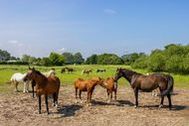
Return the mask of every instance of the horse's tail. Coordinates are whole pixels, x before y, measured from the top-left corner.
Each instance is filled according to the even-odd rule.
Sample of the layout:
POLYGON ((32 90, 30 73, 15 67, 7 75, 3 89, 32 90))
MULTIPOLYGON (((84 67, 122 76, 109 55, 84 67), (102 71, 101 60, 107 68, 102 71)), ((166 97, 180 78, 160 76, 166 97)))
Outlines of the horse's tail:
POLYGON ((172 94, 174 85, 174 80, 172 76, 170 75, 166 75, 168 81, 168 85, 166 90, 161 94, 164 96, 170 94, 172 94))

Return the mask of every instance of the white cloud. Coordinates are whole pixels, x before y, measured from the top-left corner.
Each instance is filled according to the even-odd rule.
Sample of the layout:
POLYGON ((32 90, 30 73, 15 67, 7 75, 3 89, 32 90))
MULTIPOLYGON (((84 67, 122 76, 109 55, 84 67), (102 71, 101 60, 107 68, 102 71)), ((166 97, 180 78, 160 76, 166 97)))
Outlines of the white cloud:
POLYGON ((104 13, 111 15, 117 14, 117 12, 115 10, 111 9, 104 9, 104 13))

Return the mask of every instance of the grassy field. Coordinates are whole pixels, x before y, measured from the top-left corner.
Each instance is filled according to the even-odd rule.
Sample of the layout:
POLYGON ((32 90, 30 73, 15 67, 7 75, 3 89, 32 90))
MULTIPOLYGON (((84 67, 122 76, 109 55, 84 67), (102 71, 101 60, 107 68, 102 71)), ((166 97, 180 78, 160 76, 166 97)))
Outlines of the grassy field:
MULTIPOLYGON (((71 65, 67 67, 71 67, 74 68, 75 72, 68 74, 70 73, 65 73, 63 74, 60 72, 63 67, 53 67, 56 69, 56 73, 57 75, 60 79, 62 84, 73 84, 74 80, 76 80, 78 77, 88 79, 94 76, 99 76, 104 78, 114 76, 115 74, 116 69, 119 67, 130 68, 130 66, 120 65, 122 66, 116 65, 71 65), (93 73, 88 76, 86 75, 81 75, 81 71, 86 68, 90 68, 93 69, 93 73), (108 71, 104 73, 96 73, 96 69, 105 69, 108 71)), ((4 89, 7 84, 6 84, 10 79, 13 73, 19 72, 23 73, 27 72, 28 68, 28 66, 12 65, 0 65, 0 91, 4 89)), ((187 75, 175 75, 171 74, 174 76, 175 82, 175 86, 178 88, 185 88, 189 89, 189 76, 187 75)), ((52 67, 46 67, 42 67, 36 66, 35 68, 39 70, 40 71, 45 72, 49 71, 52 67)), ((121 80, 120 78, 119 84, 127 86, 129 86, 128 82, 122 78, 121 80)), ((144 74, 149 73, 147 72, 149 71, 145 70, 138 69, 134 71, 136 71, 144 74)))

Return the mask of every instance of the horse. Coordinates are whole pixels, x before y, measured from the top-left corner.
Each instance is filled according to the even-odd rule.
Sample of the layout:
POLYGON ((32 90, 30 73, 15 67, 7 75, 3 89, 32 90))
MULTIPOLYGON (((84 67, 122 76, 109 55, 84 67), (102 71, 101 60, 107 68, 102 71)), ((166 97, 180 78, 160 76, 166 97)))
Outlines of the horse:
POLYGON ((75 70, 73 68, 65 67, 65 68, 69 74, 70 73, 71 73, 75 70))
POLYGON ((97 73, 102 72, 106 72, 106 69, 97 69, 96 71, 97 73))
POLYGON ((24 85, 23 93, 24 91, 24 93, 29 92, 28 88, 29 90, 29 81, 25 81, 23 80, 26 75, 26 72, 25 74, 19 73, 14 73, 11 78, 10 80, 12 84, 15 84, 15 91, 19 92, 18 91, 18 85, 19 83, 23 83, 24 85))
POLYGON ((170 75, 165 74, 161 73, 156 73, 148 75, 144 75, 128 69, 118 68, 115 77, 115 82, 116 82, 122 77, 124 77, 130 84, 134 91, 135 97, 135 107, 138 107, 138 92, 139 90, 145 92, 150 92, 157 88, 159 88, 161 96, 161 101, 159 107, 160 109, 163 105, 164 99, 164 96, 167 96, 169 103, 169 108, 171 111, 172 105, 171 98, 171 94, 173 90, 174 84, 174 80, 172 76, 170 75))
POLYGON ((105 81, 104 79, 102 84, 100 84, 100 85, 105 88, 107 89, 108 101, 109 102, 113 101, 112 100, 113 94, 114 91, 114 99, 117 100, 117 89, 118 85, 117 87, 117 82, 114 81, 116 80, 112 77, 108 77, 105 81))
POLYGON ((85 80, 81 78, 79 78, 74 82, 75 90, 75 97, 77 101, 78 96, 77 98, 78 91, 79 89, 79 98, 81 101, 81 97, 82 91, 85 92, 87 92, 87 103, 91 103, 92 95, 92 94, 94 90, 96 85, 100 84, 104 81, 99 77, 93 77, 93 78, 89 80, 85 80))
POLYGON ((61 73, 65 73, 66 72, 66 68, 62 68, 61 71, 61 73))
POLYGON ((36 68, 29 68, 28 72, 24 79, 25 80, 30 80, 35 81, 36 87, 36 94, 38 97, 39 110, 39 114, 41 114, 41 95, 45 95, 45 101, 47 114, 49 114, 48 101, 48 95, 53 95, 53 100, 54 106, 57 106, 58 104, 58 97, 60 86, 60 82, 59 78, 55 76, 51 76, 47 77, 40 72, 36 70, 34 69, 36 68))
POLYGON ((85 74, 90 75, 88 74, 92 73, 92 69, 84 69, 83 71, 82 69, 81 75, 85 74))
MULTIPOLYGON (((42 74, 46 76, 47 77, 51 76, 55 76, 56 74, 55 69, 54 68, 50 68, 52 69, 48 72, 43 72, 42 74)), ((35 93, 34 89, 35 85, 36 87, 36 83, 33 79, 31 82, 32 90, 32 96, 34 99, 34 91, 35 93)), ((29 87, 29 83, 27 83, 28 86, 26 87, 29 87)))

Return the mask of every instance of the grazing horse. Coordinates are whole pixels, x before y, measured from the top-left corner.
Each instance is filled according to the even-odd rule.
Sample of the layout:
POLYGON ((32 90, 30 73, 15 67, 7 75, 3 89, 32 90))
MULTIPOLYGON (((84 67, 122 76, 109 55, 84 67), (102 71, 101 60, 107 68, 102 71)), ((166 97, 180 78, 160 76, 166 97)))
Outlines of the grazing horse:
POLYGON ((10 78, 11 83, 15 84, 15 91, 18 91, 18 85, 19 83, 23 83, 24 85, 23 93, 24 91, 24 93, 29 92, 28 88, 29 90, 29 81, 24 81, 24 76, 25 78, 26 74, 18 73, 16 73, 12 75, 11 80, 10 78))
POLYGON ((65 73, 66 72, 66 68, 62 68, 61 71, 61 73, 65 73))
POLYGON ((112 77, 108 77, 106 80, 105 79, 101 85, 100 83, 101 86, 107 89, 108 101, 109 102, 111 102, 113 94, 114 91, 114 99, 117 100, 117 82, 114 81, 116 80, 112 77))
POLYGON ((92 73, 92 69, 84 69, 83 71, 82 69, 81 75, 85 74, 90 75, 88 74, 92 73))
POLYGON ((115 77, 115 81, 116 83, 119 79, 119 78, 123 77, 127 80, 128 80, 130 84, 134 91, 135 97, 135 102, 136 108, 138 105, 138 91, 150 92, 157 88, 159 88, 161 95, 161 101, 159 107, 160 109, 163 106, 164 96, 167 96, 169 103, 169 109, 173 108, 172 107, 171 98, 171 94, 173 90, 174 82, 173 76, 164 74, 156 73, 148 75, 144 75, 127 69, 120 68, 116 70, 118 71, 117 72, 115 77))
POLYGON ((60 85, 60 81, 58 77, 54 76, 51 76, 47 77, 38 71, 33 68, 29 68, 29 70, 25 78, 23 79, 26 80, 30 80, 35 81, 36 87, 36 95, 38 96, 39 110, 39 114, 41 114, 41 95, 45 95, 45 102, 46 106, 47 114, 49 114, 48 101, 48 95, 53 95, 53 100, 54 106, 56 105, 57 107, 58 103, 58 97, 60 85))
POLYGON ((102 72, 106 72, 106 69, 97 69, 96 71, 97 73, 102 72))
POLYGON ((74 82, 75 90, 75 97, 77 100, 77 94, 79 89, 79 98, 81 101, 81 95, 82 91, 87 92, 87 103, 90 103, 92 98, 92 94, 94 90, 96 85, 99 84, 100 84, 104 81, 99 77, 93 77, 93 78, 89 80, 85 80, 81 78, 79 78, 74 82))
POLYGON ((75 70, 73 68, 65 67, 68 73, 71 73, 75 70))

